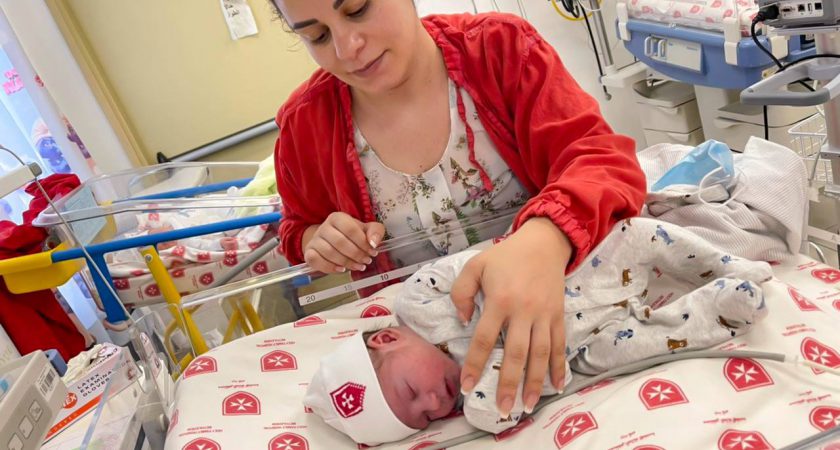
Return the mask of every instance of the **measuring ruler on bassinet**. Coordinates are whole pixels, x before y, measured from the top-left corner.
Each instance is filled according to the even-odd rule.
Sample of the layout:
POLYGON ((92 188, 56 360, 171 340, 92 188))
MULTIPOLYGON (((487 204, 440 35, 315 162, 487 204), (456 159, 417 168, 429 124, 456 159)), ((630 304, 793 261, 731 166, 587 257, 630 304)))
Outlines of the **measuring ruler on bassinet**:
POLYGON ((335 287, 302 296, 299 301, 301 306, 309 305, 329 298, 348 293, 384 282, 398 279, 412 274, 417 271, 422 267, 438 259, 438 258, 425 261, 383 273, 335 287))

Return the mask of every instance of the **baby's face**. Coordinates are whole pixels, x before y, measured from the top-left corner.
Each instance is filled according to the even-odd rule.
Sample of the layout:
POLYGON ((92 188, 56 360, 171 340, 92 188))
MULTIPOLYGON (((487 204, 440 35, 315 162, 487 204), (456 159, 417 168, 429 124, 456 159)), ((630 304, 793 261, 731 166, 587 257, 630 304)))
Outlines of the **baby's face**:
POLYGON ((394 327, 379 332, 390 332, 396 335, 392 340, 373 350, 379 355, 371 355, 379 360, 380 364, 375 364, 378 378, 387 403, 398 419, 407 426, 417 429, 425 429, 431 421, 447 416, 455 407, 460 391, 460 366, 435 346, 431 344, 406 327, 394 327))

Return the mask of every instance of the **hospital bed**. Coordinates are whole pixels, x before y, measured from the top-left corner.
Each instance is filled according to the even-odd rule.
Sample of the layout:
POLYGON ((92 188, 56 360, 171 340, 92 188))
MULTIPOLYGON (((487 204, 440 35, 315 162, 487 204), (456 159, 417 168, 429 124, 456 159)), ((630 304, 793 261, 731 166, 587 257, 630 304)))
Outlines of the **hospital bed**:
MULTIPOLYGON (((762 107, 742 104, 739 100, 740 91, 757 82, 774 70, 773 63, 751 38, 750 25, 758 10, 756 0, 619 0, 616 5, 617 19, 616 27, 618 36, 626 48, 644 68, 633 80, 644 80, 646 76, 658 80, 672 80, 692 86, 698 109, 704 137, 727 143, 733 150, 742 151, 749 137, 767 133, 770 141, 788 144, 787 130, 815 113, 815 108, 772 107, 764 114, 762 107)), ((804 36, 788 36, 769 31, 759 24, 757 30, 759 42, 783 62, 791 62, 815 54, 813 40, 804 36)), ((687 134, 677 134, 675 129, 663 128, 662 122, 642 123, 643 128, 669 142, 684 143, 691 137, 687 134), (656 131, 675 132, 664 136, 656 131)), ((665 106, 660 112, 672 117, 679 111, 665 106)))
MULTIPOLYGON (((357 331, 387 325, 398 283, 430 259, 416 261, 405 256, 428 252, 430 239, 445 237, 453 229, 437 228, 383 243, 383 257, 364 274, 321 275, 300 265, 183 297, 181 313, 200 309, 208 316, 193 318, 204 337, 228 333, 228 317, 246 302, 252 305, 264 321, 265 331, 237 330, 232 342, 199 351, 188 344, 176 350, 189 353, 193 360, 183 371, 162 340, 162 330, 173 312, 153 305, 136 310, 132 330, 145 365, 147 398, 140 399, 143 431, 172 450, 270 448, 275 449, 358 448, 304 408, 301 400, 321 353, 357 331)), ((840 384, 834 374, 779 361, 733 356, 676 361, 603 380, 581 378, 567 390, 572 394, 546 405, 516 427, 495 437, 476 434, 457 413, 399 443, 382 445, 382 449, 459 448, 625 448, 632 449, 699 448, 741 449, 781 448, 840 425, 840 384)), ((840 271, 800 255, 774 265, 775 279, 764 288, 770 316, 751 332, 712 349, 719 351, 769 351, 840 368, 840 337, 835 330, 840 314, 840 271)), ((510 225, 513 213, 477 219, 462 226, 500 234, 510 225)), ((114 423, 100 420, 87 431, 92 443, 114 433, 114 423)), ((837 432, 820 443, 801 443, 792 448, 832 448, 840 442, 837 432)), ((102 402, 103 418, 119 406, 118 400, 102 402)))
MULTIPOLYGON (((749 0, 706 0, 702 1, 680 0, 622 0, 617 3, 618 33, 628 50, 640 61, 662 74, 681 82, 724 89, 743 89, 761 80, 763 71, 772 66, 772 62, 755 44, 750 36, 750 24, 758 9, 756 2, 749 0)), ((784 61, 794 61, 814 52, 812 43, 801 37, 790 38, 783 36, 763 35, 758 38, 761 43, 772 50, 775 56, 784 61)))

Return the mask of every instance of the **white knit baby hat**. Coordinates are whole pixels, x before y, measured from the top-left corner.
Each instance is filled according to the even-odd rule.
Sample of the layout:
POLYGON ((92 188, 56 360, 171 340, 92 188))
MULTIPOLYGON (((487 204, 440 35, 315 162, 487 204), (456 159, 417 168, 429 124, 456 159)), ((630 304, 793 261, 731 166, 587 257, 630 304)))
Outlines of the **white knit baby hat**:
POLYGON ((396 417, 388 405, 383 393, 361 332, 349 338, 332 352, 321 358, 320 365, 309 386, 303 401, 304 405, 310 408, 328 424, 345 434, 358 443, 373 445, 401 440, 419 431, 406 426, 396 417))

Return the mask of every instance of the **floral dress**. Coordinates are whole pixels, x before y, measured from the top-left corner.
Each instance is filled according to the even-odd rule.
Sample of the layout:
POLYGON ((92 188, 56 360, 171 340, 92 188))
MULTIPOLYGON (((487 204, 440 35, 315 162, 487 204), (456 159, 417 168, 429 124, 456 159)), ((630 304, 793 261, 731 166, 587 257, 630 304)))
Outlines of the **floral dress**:
POLYGON ((446 224, 452 225, 452 229, 446 235, 431 239, 423 252, 412 248, 411 262, 399 257, 403 263, 416 262, 460 251, 481 241, 502 233, 509 223, 501 229, 479 229, 457 227, 457 220, 480 215, 492 217, 498 212, 522 206, 528 198, 528 194, 497 151, 479 119, 472 99, 465 91, 461 90, 466 116, 474 136, 475 158, 492 182, 493 190, 488 192, 478 170, 470 160, 465 123, 460 119, 457 102, 458 93, 456 85, 449 80, 450 134, 447 146, 439 162, 422 174, 413 175, 394 170, 383 163, 357 127, 355 131, 355 142, 368 186, 376 219, 386 226, 386 239, 446 224))

